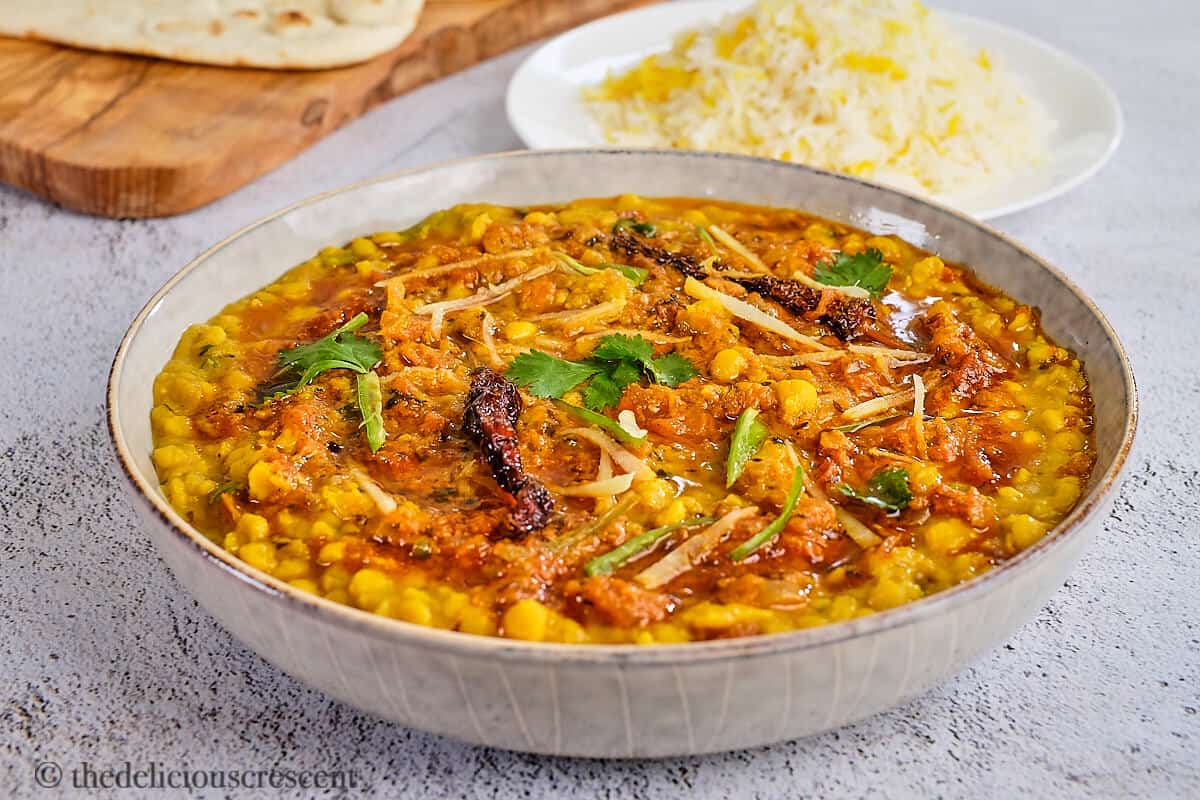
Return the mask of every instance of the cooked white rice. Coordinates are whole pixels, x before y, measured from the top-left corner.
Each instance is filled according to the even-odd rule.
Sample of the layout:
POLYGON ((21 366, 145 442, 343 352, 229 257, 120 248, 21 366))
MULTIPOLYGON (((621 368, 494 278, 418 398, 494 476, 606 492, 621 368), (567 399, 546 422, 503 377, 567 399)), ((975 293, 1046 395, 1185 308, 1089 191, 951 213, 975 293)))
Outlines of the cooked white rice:
POLYGON ((1022 92, 1017 80, 982 51, 972 52, 938 15, 913 0, 761 0, 747 12, 678 36, 671 51, 650 57, 587 92, 588 104, 611 143, 637 147, 670 147, 752 154, 811 164, 928 194, 944 196, 978 189, 1041 162, 1053 124, 1042 107, 1022 92))

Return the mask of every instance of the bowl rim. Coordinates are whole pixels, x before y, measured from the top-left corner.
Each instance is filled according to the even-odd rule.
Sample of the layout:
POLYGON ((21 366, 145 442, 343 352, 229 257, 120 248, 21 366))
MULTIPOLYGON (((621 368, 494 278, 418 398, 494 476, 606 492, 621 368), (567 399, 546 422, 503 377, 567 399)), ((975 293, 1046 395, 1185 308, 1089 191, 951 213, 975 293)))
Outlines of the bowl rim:
POLYGON ((1128 355, 1114 329, 1094 302, 1064 273, 1016 241, 987 224, 935 201, 849 176, 803 165, 750 156, 697 151, 614 148, 566 148, 533 151, 519 150, 449 160, 364 179, 302 199, 252 222, 207 248, 168 279, 142 307, 122 337, 111 366, 106 387, 106 416, 110 442, 135 498, 185 544, 185 551, 259 592, 325 624, 336 625, 387 642, 402 643, 453 654, 524 661, 550 659, 600 665, 633 665, 709 663, 756 655, 788 653, 822 647, 911 625, 942 613, 951 606, 965 604, 1012 579, 1026 564, 1063 548, 1106 503, 1126 466, 1136 433, 1139 412, 1136 385, 1128 355), (434 628, 385 617, 302 591, 239 560, 184 520, 167 502, 158 485, 141 476, 119 419, 119 389, 129 348, 152 313, 177 284, 222 249, 273 220, 336 195, 422 173, 454 168, 478 162, 630 155, 642 157, 734 160, 856 184, 869 190, 899 196, 966 223, 1036 263, 1060 283, 1094 316, 1118 357, 1128 404, 1120 446, 1088 496, 1033 546, 976 577, 895 608, 844 621, 789 632, 679 644, 576 644, 524 641, 434 628))

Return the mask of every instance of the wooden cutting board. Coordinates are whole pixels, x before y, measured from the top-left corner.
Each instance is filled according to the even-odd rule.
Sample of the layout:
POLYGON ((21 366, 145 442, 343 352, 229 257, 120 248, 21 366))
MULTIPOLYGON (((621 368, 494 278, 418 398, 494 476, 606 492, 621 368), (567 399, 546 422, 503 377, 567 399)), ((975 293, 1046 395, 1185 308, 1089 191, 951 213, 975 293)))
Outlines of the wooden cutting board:
POLYGON ((232 69, 184 64, 134 56, 100 53, 0 37, 0 179, 81 212, 111 217, 152 217, 182 213, 217 199, 295 156, 335 129, 390 98, 531 41, 606 14, 643 4, 649 0, 428 0, 415 33, 399 48, 358 66, 317 72, 232 69))

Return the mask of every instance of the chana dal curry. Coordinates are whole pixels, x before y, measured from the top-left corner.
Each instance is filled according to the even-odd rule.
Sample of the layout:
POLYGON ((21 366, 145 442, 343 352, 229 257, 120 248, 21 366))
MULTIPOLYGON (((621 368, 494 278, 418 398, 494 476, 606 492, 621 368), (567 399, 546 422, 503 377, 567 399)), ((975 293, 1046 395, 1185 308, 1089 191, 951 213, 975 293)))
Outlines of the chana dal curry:
POLYGON ((538 207, 461 206, 437 213, 407 231, 377 233, 322 252, 185 334, 154 386, 154 462, 168 501, 188 520, 246 563, 302 590, 389 617, 476 634, 556 642, 667 643, 778 632, 852 618, 901 605, 976 576, 1038 541, 1076 505, 1093 463, 1091 401, 1081 362, 1043 334, 1036 311, 976 281, 969 272, 893 237, 878 237, 796 211, 700 200, 623 197, 538 207))

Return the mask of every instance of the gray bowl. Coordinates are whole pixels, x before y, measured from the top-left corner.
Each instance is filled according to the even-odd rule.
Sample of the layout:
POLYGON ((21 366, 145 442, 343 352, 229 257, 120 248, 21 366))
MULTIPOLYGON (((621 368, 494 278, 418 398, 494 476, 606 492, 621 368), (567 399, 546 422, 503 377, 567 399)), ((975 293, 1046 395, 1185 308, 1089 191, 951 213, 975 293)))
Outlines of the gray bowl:
POLYGON ((659 757, 747 748, 825 731, 876 713, 921 693, 1010 636, 1057 589, 1105 518, 1134 437, 1137 409, 1133 375, 1123 348, 1099 310, 1062 273, 995 231, 943 207, 838 175, 768 160, 685 152, 590 150, 505 154, 449 163, 360 183, 299 203, 242 230, 200 255, 159 290, 134 320, 117 351, 108 385, 108 417, 113 444, 150 537, 180 582, 239 639, 286 672, 334 697, 398 723, 476 743, 529 752, 597 757, 659 757), (1083 498, 1075 510, 1037 545, 980 577, 912 604, 854 620, 786 634, 680 645, 614 646, 530 643, 430 629, 374 615, 303 593, 239 561, 191 527, 165 502, 151 465, 150 387, 187 325, 209 319, 226 304, 263 286, 324 246, 375 231, 406 227, 435 210, 465 201, 523 205, 623 193, 657 196, 700 196, 801 209, 878 233, 893 233, 954 261, 967 262, 984 281, 1040 307, 1048 334, 1083 358, 1094 396, 1098 461, 1083 498))

